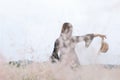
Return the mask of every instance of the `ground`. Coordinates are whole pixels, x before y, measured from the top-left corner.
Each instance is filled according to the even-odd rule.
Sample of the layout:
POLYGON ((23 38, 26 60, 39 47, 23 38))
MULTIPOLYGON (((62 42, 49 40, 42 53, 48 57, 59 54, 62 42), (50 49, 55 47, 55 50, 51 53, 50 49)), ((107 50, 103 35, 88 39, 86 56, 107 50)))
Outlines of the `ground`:
POLYGON ((33 63, 26 66, 18 67, 10 65, 6 63, 1 63, 0 66, 0 80, 120 80, 120 66, 104 65, 97 64, 91 65, 81 65, 80 67, 73 69, 72 70, 69 66, 65 66, 58 64, 60 63, 56 64, 52 64, 48 62, 42 63, 34 63, 36 62, 33 63))

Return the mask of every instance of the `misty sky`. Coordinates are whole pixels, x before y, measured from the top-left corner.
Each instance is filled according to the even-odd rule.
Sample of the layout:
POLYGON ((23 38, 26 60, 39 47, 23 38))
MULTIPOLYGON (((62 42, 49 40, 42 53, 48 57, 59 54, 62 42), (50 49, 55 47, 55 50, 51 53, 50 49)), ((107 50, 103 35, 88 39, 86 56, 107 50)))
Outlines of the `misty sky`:
MULTIPOLYGON (((73 26, 73 35, 83 35, 89 33, 101 33, 107 35, 107 40, 106 40, 109 44, 110 48, 108 52, 105 54, 101 54, 97 57, 99 62, 102 63, 120 64, 120 46, 119 48, 120 42, 119 38, 120 30, 120 1, 118 0, 0 0, 0 53, 5 56, 8 60, 30 59, 42 61, 48 60, 48 59, 52 52, 55 39, 58 38, 61 30, 62 24, 65 22, 70 22, 73 26)), ((100 46, 96 46, 100 43, 100 39, 95 39, 91 45, 90 48, 84 50, 81 46, 81 44, 79 44, 76 51, 80 58, 82 64, 83 63, 94 63, 94 60, 91 55, 95 55, 93 53, 97 52, 100 46)))

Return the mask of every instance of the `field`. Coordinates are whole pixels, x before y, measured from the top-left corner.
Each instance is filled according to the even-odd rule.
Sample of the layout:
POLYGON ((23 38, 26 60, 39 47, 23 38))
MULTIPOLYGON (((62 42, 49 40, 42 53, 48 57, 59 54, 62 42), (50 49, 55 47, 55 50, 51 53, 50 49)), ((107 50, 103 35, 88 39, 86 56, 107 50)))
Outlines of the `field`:
POLYGON ((34 61, 34 63, 24 66, 18 67, 11 65, 10 65, 7 63, 1 63, 0 66, 0 80, 120 80, 120 66, 110 65, 101 65, 99 64, 100 65, 95 64, 97 65, 81 65, 80 67, 72 69, 68 66, 65 66, 58 63, 59 64, 52 64, 48 62, 40 63, 35 63, 34 61))

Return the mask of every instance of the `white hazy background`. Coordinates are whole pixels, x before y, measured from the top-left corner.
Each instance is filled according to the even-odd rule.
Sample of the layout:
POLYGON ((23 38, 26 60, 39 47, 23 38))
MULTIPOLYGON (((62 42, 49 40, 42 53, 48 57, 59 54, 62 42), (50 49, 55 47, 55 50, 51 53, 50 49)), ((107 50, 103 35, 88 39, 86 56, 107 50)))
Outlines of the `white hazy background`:
POLYGON ((1 56, 3 56, 8 60, 13 60, 26 59, 38 61, 47 61, 52 52, 54 44, 54 42, 59 36, 63 22, 70 22, 73 26, 73 35, 83 35, 89 33, 98 33, 105 34, 107 37, 107 41, 110 47, 109 51, 105 54, 101 54, 97 56, 97 53, 100 47, 100 39, 98 38, 94 39, 94 40, 89 48, 85 48, 83 43, 78 44, 76 47, 76 51, 79 57, 81 64, 92 64, 96 63, 105 64, 120 64, 120 35, 119 37, 120 31, 120 0, 0 0, 0 52, 1 56))

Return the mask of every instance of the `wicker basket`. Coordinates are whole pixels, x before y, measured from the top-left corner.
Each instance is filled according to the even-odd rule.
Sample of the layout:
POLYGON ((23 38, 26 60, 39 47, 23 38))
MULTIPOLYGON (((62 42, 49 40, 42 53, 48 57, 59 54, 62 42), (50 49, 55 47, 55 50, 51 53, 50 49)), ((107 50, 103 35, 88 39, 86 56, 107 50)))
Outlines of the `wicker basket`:
POLYGON ((103 40, 102 39, 101 45, 100 52, 105 53, 108 51, 109 47, 108 43, 107 43, 103 40))

